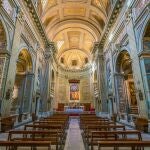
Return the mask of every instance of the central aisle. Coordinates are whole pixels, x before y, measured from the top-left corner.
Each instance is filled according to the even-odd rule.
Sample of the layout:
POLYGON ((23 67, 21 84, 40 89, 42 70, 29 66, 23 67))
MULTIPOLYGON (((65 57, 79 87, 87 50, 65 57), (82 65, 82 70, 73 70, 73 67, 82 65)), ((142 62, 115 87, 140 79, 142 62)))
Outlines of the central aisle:
POLYGON ((73 117, 70 121, 69 129, 68 132, 66 141, 65 148, 64 150, 85 150, 84 147, 83 141, 81 135, 81 131, 80 131, 78 119, 74 118, 73 117))

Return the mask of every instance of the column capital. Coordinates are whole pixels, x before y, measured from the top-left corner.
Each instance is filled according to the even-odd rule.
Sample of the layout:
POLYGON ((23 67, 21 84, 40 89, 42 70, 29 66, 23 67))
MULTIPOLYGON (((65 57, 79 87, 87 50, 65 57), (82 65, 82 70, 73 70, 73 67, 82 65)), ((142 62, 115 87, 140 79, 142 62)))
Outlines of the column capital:
POLYGON ((46 45, 46 49, 50 49, 53 54, 57 52, 57 49, 54 42, 50 42, 46 45))
POLYGON ((45 53, 44 51, 44 56, 46 60, 48 60, 52 57, 52 53, 50 49, 46 49, 45 53))

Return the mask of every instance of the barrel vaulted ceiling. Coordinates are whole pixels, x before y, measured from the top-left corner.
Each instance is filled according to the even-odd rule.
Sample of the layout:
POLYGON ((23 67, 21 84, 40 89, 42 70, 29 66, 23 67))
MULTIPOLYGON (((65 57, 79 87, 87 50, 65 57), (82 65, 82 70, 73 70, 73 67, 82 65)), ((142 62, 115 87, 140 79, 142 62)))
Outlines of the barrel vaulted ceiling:
POLYGON ((91 56, 91 52, 94 42, 98 41, 102 32, 107 21, 108 12, 110 8, 109 0, 43 0, 42 3, 43 5, 43 9, 41 17, 44 26, 48 37, 50 40, 56 43, 58 51, 57 54, 57 59, 61 65, 62 66, 68 69, 82 69, 89 65, 86 64, 90 64, 91 56))

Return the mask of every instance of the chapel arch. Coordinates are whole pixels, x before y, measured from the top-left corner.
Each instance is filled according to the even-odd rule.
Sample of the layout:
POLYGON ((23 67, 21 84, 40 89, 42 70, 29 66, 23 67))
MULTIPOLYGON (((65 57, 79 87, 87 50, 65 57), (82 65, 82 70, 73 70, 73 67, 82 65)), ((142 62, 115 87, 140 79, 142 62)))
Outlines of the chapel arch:
POLYGON ((149 22, 148 22, 146 27, 145 30, 143 38, 143 49, 147 51, 150 51, 150 19, 149 22))
POLYGON ((1 21, 0 22, 0 53, 4 50, 6 50, 7 40, 6 33, 3 25, 1 21))
POLYGON ((29 113, 31 108, 30 109, 32 97, 33 82, 33 78, 34 76, 32 72, 33 72, 33 64, 31 55, 27 49, 22 49, 19 54, 18 57, 16 65, 16 74, 14 86, 13 93, 12 107, 11 109, 12 113, 19 113, 17 114, 29 113))
POLYGON ((4 89, 4 84, 2 83, 6 82, 4 80, 5 68, 4 68, 6 61, 6 57, 4 53, 6 51, 7 47, 7 41, 6 32, 4 27, 1 21, 0 22, 0 98, 3 97, 4 89))
POLYGON ((127 50, 125 50, 119 53, 116 63, 116 80, 117 86, 115 87, 119 88, 117 90, 117 97, 119 105, 119 109, 120 113, 134 114, 138 114, 138 108, 137 103, 136 92, 135 85, 133 77, 132 62, 130 55, 127 50))
POLYGON ((144 87, 146 99, 147 99, 147 103, 149 118, 150 116, 150 111, 149 113, 150 108, 149 110, 150 104, 149 100, 150 98, 150 91, 149 93, 150 89, 150 19, 146 25, 144 32, 142 36, 142 46, 143 44, 142 51, 140 57, 141 69, 143 76, 144 87))

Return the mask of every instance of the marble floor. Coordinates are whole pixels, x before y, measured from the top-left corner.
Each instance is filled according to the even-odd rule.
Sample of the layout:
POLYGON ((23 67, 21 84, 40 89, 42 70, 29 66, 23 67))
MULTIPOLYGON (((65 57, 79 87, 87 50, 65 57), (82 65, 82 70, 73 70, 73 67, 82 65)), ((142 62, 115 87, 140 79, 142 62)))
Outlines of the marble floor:
POLYGON ((81 135, 81 132, 79 128, 78 118, 72 118, 70 121, 70 123, 67 136, 65 147, 65 150, 85 150, 83 142, 81 135))

